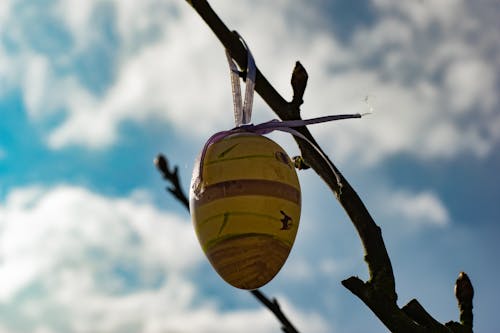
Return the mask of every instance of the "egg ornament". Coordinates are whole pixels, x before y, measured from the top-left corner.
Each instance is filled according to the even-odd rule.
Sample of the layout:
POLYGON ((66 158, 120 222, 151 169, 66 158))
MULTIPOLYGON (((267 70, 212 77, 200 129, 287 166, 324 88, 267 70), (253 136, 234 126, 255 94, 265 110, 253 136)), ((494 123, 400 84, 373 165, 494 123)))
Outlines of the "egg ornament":
POLYGON ((299 181, 293 164, 286 152, 276 143, 267 137, 249 132, 241 132, 228 135, 206 146, 193 172, 190 195, 190 210, 197 237, 203 250, 214 269, 226 282, 237 288, 251 290, 261 287, 273 279, 280 270, 289 256, 298 230, 301 208, 301 194, 299 181))

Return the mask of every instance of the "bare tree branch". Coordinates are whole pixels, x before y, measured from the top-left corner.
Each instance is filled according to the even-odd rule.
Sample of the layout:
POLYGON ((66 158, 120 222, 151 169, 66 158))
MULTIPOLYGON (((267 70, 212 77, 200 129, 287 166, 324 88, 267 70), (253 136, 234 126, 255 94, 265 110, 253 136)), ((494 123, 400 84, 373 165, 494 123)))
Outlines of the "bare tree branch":
POLYGON ((307 72, 300 62, 297 61, 294 69, 292 74, 291 83, 293 91, 293 96, 291 104, 292 104, 294 109, 299 109, 303 102, 303 97, 307 84, 308 76, 307 72))
MULTIPOLYGON (((189 214, 189 201, 180 184, 177 165, 172 172, 168 166, 168 161, 164 155, 160 154, 155 158, 154 163, 164 179, 170 183, 170 187, 166 188, 186 209, 189 214)), ((263 293, 259 289, 249 291, 252 295, 271 311, 282 324, 282 331, 285 333, 300 333, 281 310, 281 308, 277 300, 273 297, 272 301, 263 293)))
MULTIPOLYGON (((462 277, 457 280, 457 298, 459 303, 461 324, 450 322, 445 326, 433 319, 417 301, 412 301, 402 309, 398 308, 394 276, 390 259, 385 246, 380 228, 374 221, 361 199, 340 172, 330 160, 325 161, 323 157, 304 140, 294 137, 301 151, 304 164, 312 167, 330 188, 348 215, 357 231, 365 251, 365 259, 369 272, 369 280, 365 282, 355 276, 342 281, 343 285, 362 300, 391 332, 456 332, 466 329, 472 333, 472 302, 473 290, 469 280, 462 277), (340 177, 341 188, 334 173, 340 177), (331 164, 335 173, 330 169, 331 164)), ((304 67, 298 61, 293 72, 291 82, 294 94, 291 102, 287 102, 268 81, 262 73, 257 69, 255 90, 282 120, 300 119, 300 107, 307 82, 308 75, 304 67)), ((186 0, 206 23, 229 52, 241 68, 246 68, 247 53, 238 36, 230 31, 205 0, 186 0)), ((315 144, 317 143, 305 126, 296 129, 315 144)), ((177 197, 174 183, 174 188, 168 190, 177 197)), ((169 173, 176 176, 175 170, 169 173)))
POLYGON ((164 179, 170 182, 171 186, 166 188, 170 193, 184 205, 189 212, 189 203, 188 199, 183 190, 180 184, 180 180, 178 174, 178 168, 176 165, 172 171, 169 167, 168 160, 162 155, 160 154, 155 158, 154 163, 157 168, 161 173, 164 179))
POLYGON ((456 282, 455 289, 455 294, 457 299, 460 312, 460 321, 463 326, 468 327, 472 330, 473 324, 473 311, 472 313, 473 306, 472 301, 474 294, 473 286, 467 274, 463 272, 461 272, 456 282))
POLYGON ((270 310, 283 325, 281 330, 285 333, 299 333, 293 325, 284 314, 281 310, 281 308, 277 300, 274 297, 271 302, 260 290, 257 289, 250 292, 264 305, 270 310))
POLYGON ((422 306, 416 299, 412 299, 407 305, 405 305, 402 309, 407 315, 420 325, 428 330, 432 332, 441 333, 448 333, 451 331, 445 327, 431 316, 422 306))
MULTIPOLYGON (((341 177, 342 191, 338 186, 336 179, 328 164, 319 153, 303 140, 294 137, 298 144, 305 162, 314 169, 333 191, 351 219, 359 234, 365 248, 366 260, 370 270, 370 281, 385 290, 391 300, 396 301, 395 285, 392 268, 379 228, 374 222, 360 198, 335 166, 329 161, 333 165, 336 172, 341 177)), ((282 120, 300 119, 300 104, 307 81, 307 73, 302 65, 298 61, 292 75, 292 86, 294 90, 294 99, 289 103, 279 94, 258 69, 256 79, 256 91, 282 120)), ((237 36, 229 30, 205 0, 188 1, 212 30, 224 46, 230 53, 241 68, 246 68, 246 51, 237 36)), ((310 133, 306 126, 296 129, 316 144, 315 140, 310 133)))
POLYGON ((473 305, 472 301, 474 293, 472 284, 469 278, 465 272, 461 272, 458 277, 456 281, 455 288, 455 295, 457 299, 460 313, 460 323, 455 322, 451 321, 445 324, 454 332, 459 333, 473 333, 473 311, 472 313, 473 305))

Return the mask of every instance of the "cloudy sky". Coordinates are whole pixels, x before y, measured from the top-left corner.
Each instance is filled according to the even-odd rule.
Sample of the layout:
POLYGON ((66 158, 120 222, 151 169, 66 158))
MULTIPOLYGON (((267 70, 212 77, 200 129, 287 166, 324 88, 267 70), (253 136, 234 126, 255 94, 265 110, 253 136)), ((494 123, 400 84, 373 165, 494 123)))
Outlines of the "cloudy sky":
MULTIPOLYGON (((65 332, 280 332, 278 322, 246 292, 227 286, 211 268, 197 243, 188 213, 166 193, 152 162, 157 152, 164 152, 179 169, 186 189, 195 157, 210 134, 233 127, 230 81, 223 48, 193 10, 182 0, 51 0, 29 1, 1 0, 0 5, 0 332, 60 333, 65 332)), ((296 60, 300 60, 311 75, 302 110, 303 118, 339 113, 374 112, 363 119, 316 125, 309 129, 360 194, 382 230, 394 267, 400 306, 415 297, 441 322, 459 319, 452 287, 459 271, 467 271, 475 287, 474 312, 477 331, 491 332, 498 327, 500 207, 500 111, 499 1, 421 0, 307 1, 219 0, 210 2, 224 21, 247 39, 259 67, 285 98, 291 98, 290 74, 296 60)), ((372 313, 339 283, 351 275, 367 278, 360 242, 343 210, 312 171, 299 172, 303 195, 303 209, 300 229, 292 253, 280 274, 261 290, 279 299, 283 308, 302 332, 386 332, 372 313)), ((275 117, 259 97, 255 99, 253 120, 258 123, 275 117)), ((298 153, 292 141, 286 134, 272 135, 292 156, 298 153)))

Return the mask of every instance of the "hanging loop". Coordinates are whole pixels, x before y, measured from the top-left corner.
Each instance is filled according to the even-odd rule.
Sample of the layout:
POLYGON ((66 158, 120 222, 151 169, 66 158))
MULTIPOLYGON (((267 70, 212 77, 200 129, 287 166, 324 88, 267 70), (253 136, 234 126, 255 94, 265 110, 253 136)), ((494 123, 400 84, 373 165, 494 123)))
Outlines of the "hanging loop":
POLYGON ((197 197, 203 190, 203 168, 205 155, 210 145, 220 141, 230 135, 247 132, 263 135, 268 134, 274 131, 280 131, 287 132, 306 141, 321 157, 329 167, 336 179, 340 192, 342 188, 341 178, 327 157, 315 143, 310 140, 296 129, 298 127, 334 121, 356 118, 360 118, 367 114, 343 114, 339 115, 333 115, 303 120, 297 120, 281 121, 276 119, 256 125, 251 124, 241 125, 229 130, 219 132, 213 135, 208 139, 203 148, 197 161, 197 165, 195 168, 197 177, 192 184, 192 194, 197 197))
POLYGON ((226 55, 230 70, 231 83, 233 99, 235 126, 238 127, 242 125, 249 124, 251 120, 256 73, 256 67, 254 58, 249 48, 243 38, 236 32, 234 32, 242 43, 247 53, 247 65, 244 73, 239 71, 236 64, 226 48, 226 55), (243 74, 246 85, 245 92, 245 97, 243 103, 242 102, 240 83, 240 74, 243 74))

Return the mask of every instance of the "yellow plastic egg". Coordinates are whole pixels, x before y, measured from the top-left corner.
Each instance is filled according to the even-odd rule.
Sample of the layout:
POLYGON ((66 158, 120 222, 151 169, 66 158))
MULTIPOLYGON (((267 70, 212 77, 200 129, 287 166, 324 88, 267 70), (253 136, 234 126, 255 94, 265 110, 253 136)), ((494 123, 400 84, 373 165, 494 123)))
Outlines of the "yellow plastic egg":
POLYGON ((301 207, 301 195, 299 181, 292 162, 283 149, 273 141, 266 137, 250 133, 238 133, 226 137, 210 145, 206 151, 201 165, 194 168, 190 200, 190 210, 195 230, 200 243, 212 266, 225 281, 238 288, 252 290, 260 287, 269 282, 279 271, 284 264, 290 252, 298 230, 301 207))

